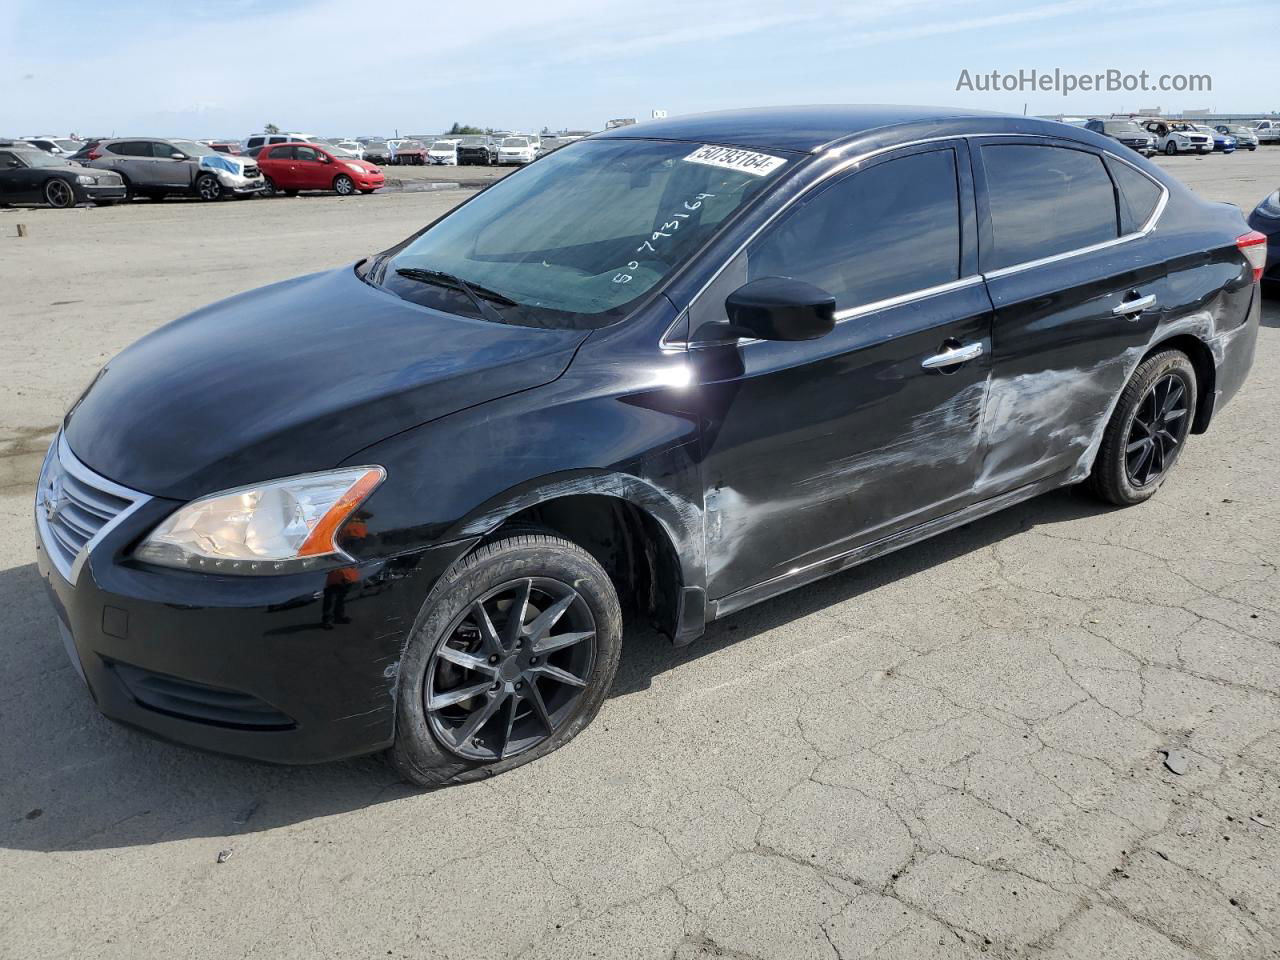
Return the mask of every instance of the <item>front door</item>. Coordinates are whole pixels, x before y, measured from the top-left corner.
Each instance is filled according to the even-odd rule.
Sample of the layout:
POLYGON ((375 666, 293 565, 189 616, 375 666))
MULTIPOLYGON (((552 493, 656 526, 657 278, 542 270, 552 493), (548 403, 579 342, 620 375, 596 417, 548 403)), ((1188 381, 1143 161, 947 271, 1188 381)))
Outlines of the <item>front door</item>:
POLYGON ((326 189, 330 187, 329 178, 330 165, 322 161, 321 156, 315 148, 304 146, 298 146, 294 148, 295 162, 295 177, 298 188, 310 190, 326 189))
POLYGON ((836 297, 838 322, 830 335, 808 342, 749 341, 691 350, 705 400, 704 465, 708 583, 712 600, 776 579, 961 508, 969 502, 980 455, 980 428, 989 368, 991 305, 976 268, 976 223, 967 145, 960 139, 908 148, 879 158, 810 192, 728 265, 691 309, 691 329, 724 316, 724 299, 736 286, 766 276, 790 276, 813 283, 836 297))
POLYGON ((985 451, 978 479, 978 494, 989 496, 1065 473, 1076 480, 1088 469, 1119 393, 1146 350, 1166 299, 1165 266, 1150 243, 1130 242, 1145 232, 1164 199, 1164 188, 1129 163, 1079 145, 1040 139, 990 138, 975 148, 983 268, 996 311, 993 338, 993 375, 984 431, 985 451))

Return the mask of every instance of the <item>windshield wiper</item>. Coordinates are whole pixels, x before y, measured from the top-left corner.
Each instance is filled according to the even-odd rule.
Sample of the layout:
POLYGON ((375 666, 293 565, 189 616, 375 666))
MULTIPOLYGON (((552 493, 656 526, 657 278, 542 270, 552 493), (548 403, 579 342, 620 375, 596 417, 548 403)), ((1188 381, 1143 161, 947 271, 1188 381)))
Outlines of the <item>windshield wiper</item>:
POLYGON ((508 322, 489 304, 491 302, 510 307, 519 307, 518 303, 505 295, 476 284, 471 283, 447 272, 418 268, 397 268, 396 274, 410 280, 435 284, 459 290, 469 297, 485 319, 500 323, 508 322))

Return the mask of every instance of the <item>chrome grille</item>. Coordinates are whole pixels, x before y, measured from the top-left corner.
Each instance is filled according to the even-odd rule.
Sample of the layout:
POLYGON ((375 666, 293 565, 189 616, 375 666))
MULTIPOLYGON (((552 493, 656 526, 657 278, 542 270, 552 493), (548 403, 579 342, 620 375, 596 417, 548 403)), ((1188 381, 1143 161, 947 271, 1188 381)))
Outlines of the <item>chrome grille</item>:
POLYGON ((75 458, 60 433, 51 446, 40 475, 35 501, 35 518, 41 541, 52 563, 69 582, 74 584, 84 560, 94 545, 117 523, 149 498, 98 476, 75 458))
POLYGON ((260 176, 260 168, 255 164, 247 164, 244 168, 244 176, 247 178, 254 178, 260 176))

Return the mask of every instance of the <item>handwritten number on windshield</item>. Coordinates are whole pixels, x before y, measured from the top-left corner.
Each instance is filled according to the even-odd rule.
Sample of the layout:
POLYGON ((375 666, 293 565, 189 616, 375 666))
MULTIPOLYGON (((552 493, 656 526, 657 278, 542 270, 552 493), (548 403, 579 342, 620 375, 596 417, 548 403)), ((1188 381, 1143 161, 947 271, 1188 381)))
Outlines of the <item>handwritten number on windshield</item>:
MULTIPOLYGON (((671 214, 671 219, 663 223, 660 229, 654 232, 649 240, 642 242, 636 249, 637 253, 657 253, 657 249, 653 244, 661 238, 669 238, 681 227, 681 220, 689 219, 690 214, 684 213, 671 214)), ((714 194, 699 193, 690 200, 684 201, 682 205, 686 210, 696 211, 701 207, 704 200, 714 198, 714 194)), ((620 271, 612 277, 612 283, 623 284, 631 282, 634 278, 633 274, 620 271)), ((640 262, 633 260, 626 265, 627 270, 637 270, 640 262)))

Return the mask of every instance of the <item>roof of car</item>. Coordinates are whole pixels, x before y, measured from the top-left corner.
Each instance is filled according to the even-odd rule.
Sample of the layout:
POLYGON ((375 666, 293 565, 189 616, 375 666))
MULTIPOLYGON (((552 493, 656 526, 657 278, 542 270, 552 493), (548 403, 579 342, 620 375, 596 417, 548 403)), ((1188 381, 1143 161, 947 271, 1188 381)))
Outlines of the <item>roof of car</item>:
POLYGON ((996 132, 1021 132, 1025 129, 1036 129, 1053 122, 1026 117, 966 109, 922 106, 872 105, 811 105, 756 108, 675 117, 616 128, 596 134, 591 139, 670 139, 802 152, 812 152, 874 130, 901 126, 912 130, 933 125, 944 127, 972 125, 960 121, 984 121, 996 132))

